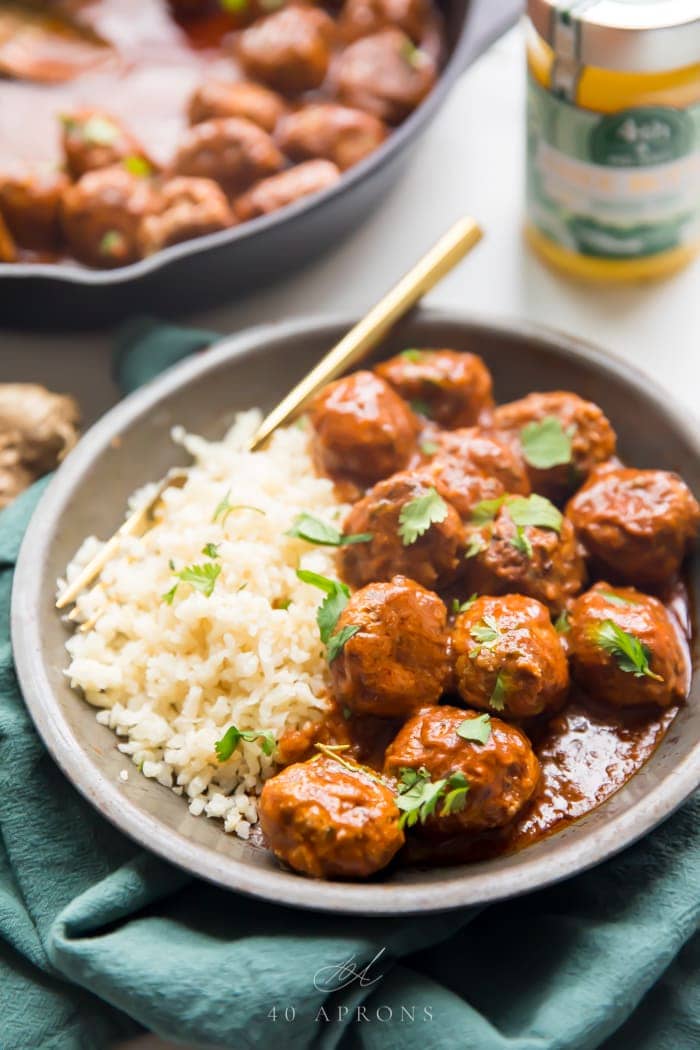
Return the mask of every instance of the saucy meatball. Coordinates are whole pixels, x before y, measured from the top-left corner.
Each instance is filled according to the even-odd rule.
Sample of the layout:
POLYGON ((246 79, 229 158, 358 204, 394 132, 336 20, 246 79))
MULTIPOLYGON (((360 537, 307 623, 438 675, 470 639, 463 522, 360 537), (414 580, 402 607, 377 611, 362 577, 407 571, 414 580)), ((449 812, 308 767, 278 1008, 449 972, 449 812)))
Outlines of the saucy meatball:
POLYGON ((236 199, 234 209, 239 220, 246 221, 278 210, 304 197, 318 192, 334 184, 341 177, 337 167, 329 161, 316 160, 304 163, 260 181, 247 192, 236 199))
POLYGON ((391 581, 371 583, 353 594, 338 620, 337 631, 350 626, 359 627, 330 665, 333 693, 337 701, 359 714, 370 714, 386 717, 406 717, 424 705, 437 702, 444 689, 450 673, 446 606, 437 595, 402 576, 395 576, 391 581))
POLYGON ((155 203, 153 190, 147 180, 131 174, 120 166, 89 172, 64 192, 61 213, 62 228, 71 252, 76 258, 90 265, 107 268, 124 265, 134 261, 142 255, 140 232, 143 219, 153 211, 155 203))
POLYGON ((87 172, 111 167, 129 158, 135 158, 136 163, 147 171, 152 168, 152 164, 138 140, 129 132, 117 118, 101 110, 85 108, 61 116, 62 142, 68 172, 74 179, 78 179, 87 172))
POLYGON ((661 601, 631 588, 615 588, 601 581, 575 601, 570 611, 569 652, 573 678, 593 697, 619 707, 653 704, 663 708, 681 700, 686 696, 687 680, 686 661, 676 628, 661 601))
POLYGON ((276 93, 260 85, 243 81, 227 81, 213 80, 205 83, 196 89, 189 102, 188 113, 190 123, 195 124, 218 118, 241 117, 251 121, 270 134, 280 119, 287 111, 287 107, 283 99, 276 93))
POLYGON ((585 578, 585 567, 572 523, 542 496, 507 497, 499 507, 487 508, 476 506, 471 525, 467 526, 465 576, 470 591, 495 595, 515 593, 535 598, 557 615, 565 608, 567 601, 582 590, 585 578), (540 524, 524 524, 533 520, 540 524))
POLYGON ((160 250, 164 247, 230 227, 235 221, 227 200, 218 184, 208 179, 180 177, 168 181, 157 196, 154 212, 143 219, 140 232, 143 253, 147 255, 160 250))
POLYGON ((277 131, 277 141, 284 153, 291 158, 298 161, 319 157, 332 161, 342 171, 357 163, 377 148, 385 139, 388 130, 382 121, 368 113, 352 108, 331 103, 316 103, 302 107, 282 120, 277 131))
POLYGON ((523 718, 557 710, 565 699, 569 684, 568 664, 560 637, 551 622, 548 609, 538 601, 518 594, 509 594, 502 597, 478 597, 457 618, 453 629, 452 644, 457 686, 460 696, 468 705, 502 713, 506 717, 523 718))
POLYGON ((390 124, 398 124, 414 110, 433 88, 437 75, 436 65, 426 53, 415 47, 409 37, 398 29, 387 29, 373 35, 364 37, 349 45, 339 56, 334 72, 338 96, 343 103, 363 110, 390 124))
POLYGON ((293 5, 259 20, 240 34, 235 45, 236 56, 249 76, 283 93, 292 95, 318 88, 325 79, 330 63, 331 45, 335 32, 335 23, 325 12, 315 8, 293 5))
POLYGON ((458 731, 464 724, 479 717, 478 713, 449 706, 425 708, 405 724, 387 750, 384 771, 401 782, 403 770, 427 771, 433 783, 443 778, 448 781, 457 774, 468 784, 462 808, 455 808, 447 814, 443 814, 444 800, 437 803, 434 814, 415 826, 416 831, 429 837, 443 838, 505 826, 515 818, 537 790, 540 774, 539 763, 526 736, 516 728, 496 718, 488 719, 488 737, 484 743, 464 738, 458 731))
POLYGON ((419 44, 434 16, 429 0, 345 0, 339 19, 339 29, 344 39, 352 41, 390 27, 395 27, 403 31, 415 44, 419 44))
POLYGON ((22 247, 38 251, 52 251, 59 247, 61 237, 59 213, 62 195, 69 184, 67 176, 59 171, 37 169, 20 175, 0 174, 0 210, 14 238, 22 247))
POLYGON ((357 371, 326 386, 313 401, 310 411, 310 418, 314 431, 315 453, 322 468, 328 473, 352 478, 362 483, 370 484, 406 466, 414 451, 419 428, 419 421, 402 399, 382 380, 369 371, 357 371))
POLYGON ((387 580, 397 574, 404 575, 429 588, 446 586, 455 579, 460 568, 464 541, 464 526, 456 510, 438 494, 435 488, 418 472, 404 471, 379 482, 350 509, 344 524, 345 533, 369 533, 373 538, 366 542, 349 545, 341 549, 338 556, 342 575, 352 585, 361 586, 376 580, 387 580), (411 528, 411 516, 423 506, 420 528, 411 528), (432 505, 432 513, 426 513, 432 505))
POLYGON ((690 491, 678 474, 660 470, 641 470, 630 468, 595 471, 588 482, 569 502, 567 511, 589 555, 616 579, 625 582, 636 582, 653 586, 664 582, 677 573, 683 559, 696 537, 700 526, 700 507, 690 491))
POLYGON ((276 856, 297 871, 318 878, 361 878, 369 876, 386 866, 404 843, 404 836, 399 824, 400 817, 393 791, 381 778, 360 767, 349 768, 330 756, 323 755, 306 762, 289 766, 265 782, 259 801, 260 824, 268 846, 276 856))
POLYGON ((406 400, 418 404, 422 414, 446 428, 467 427, 477 422, 481 413, 493 405, 491 375, 481 358, 476 355, 447 349, 433 350, 410 349, 376 366, 375 371, 406 400))
POLYGON ((557 391, 544 393, 533 393, 519 400, 496 407, 493 416, 493 426, 510 434, 520 444, 529 472, 533 491, 546 496, 556 502, 563 502, 588 476, 595 466, 613 457, 616 450, 616 436, 607 418, 598 406, 570 392, 557 391))
POLYGON ((507 441, 481 428, 473 427, 439 433, 435 440, 438 450, 430 461, 430 471, 458 490, 460 473, 465 477, 480 475, 500 484, 501 490, 493 495, 501 495, 504 491, 513 494, 530 495, 530 485, 525 465, 517 450, 507 441))
POLYGON ((269 134, 252 122, 244 118, 231 117, 212 119, 192 126, 184 133, 173 161, 172 170, 175 174, 212 179, 221 184, 225 191, 231 194, 244 191, 254 182, 278 171, 283 167, 284 159, 269 134))

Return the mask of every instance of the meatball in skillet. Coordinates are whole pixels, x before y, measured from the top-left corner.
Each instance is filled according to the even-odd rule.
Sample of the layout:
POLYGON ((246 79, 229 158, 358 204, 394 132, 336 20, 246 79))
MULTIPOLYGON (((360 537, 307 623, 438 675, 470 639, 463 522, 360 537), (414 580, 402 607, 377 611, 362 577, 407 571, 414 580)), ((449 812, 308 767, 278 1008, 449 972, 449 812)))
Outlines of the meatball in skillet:
POLYGON ((67 169, 72 178, 78 179, 89 171, 107 168, 129 159, 142 170, 149 172, 153 166, 143 147, 115 116, 97 109, 84 108, 61 116, 63 148, 67 169))
POLYGON ((314 158, 323 158, 334 163, 342 171, 357 163, 380 146, 387 134, 387 129, 382 121, 368 113, 333 103, 314 103, 300 108, 283 119, 277 128, 276 137, 279 146, 285 154, 295 161, 302 161, 314 158))
POLYGON ((310 6, 292 5, 257 21, 240 34, 235 44, 235 54, 247 75, 286 95, 294 95, 317 88, 322 84, 328 71, 331 54, 331 47, 336 31, 335 23, 324 11, 310 6))
POLYGON ((447 610, 440 597, 401 575, 388 581, 369 584, 353 594, 338 620, 337 632, 346 627, 360 628, 345 644, 330 666, 333 694, 337 701, 355 713, 391 717, 406 717, 425 705, 437 702, 446 686, 451 671, 448 647, 447 610))
POLYGON ((385 775, 395 777, 401 789, 408 788, 416 773, 420 777, 427 774, 433 783, 445 779, 445 787, 432 815, 415 823, 416 831, 428 837, 443 838, 505 826, 515 818, 537 790, 540 773, 539 763, 526 736, 516 728, 496 718, 449 706, 425 708, 405 724, 387 750, 384 769, 385 775), (449 800, 449 792, 453 790, 461 792, 449 800))
POLYGON ((25 248, 38 251, 54 251, 59 247, 61 238, 60 219, 60 208, 62 196, 69 184, 67 176, 60 171, 37 169, 18 174, 0 174, 0 209, 11 233, 18 244, 25 248))
POLYGON ((397 574, 405 575, 428 588, 444 587, 455 579, 460 569, 464 546, 464 526, 457 512, 419 472, 403 471, 379 482, 351 508, 344 525, 345 533, 370 533, 373 539, 342 548, 338 555, 342 576, 355 587, 378 580, 387 580, 397 574))
POLYGON ((208 179, 180 177, 168 181, 157 195, 154 212, 143 219, 140 232, 143 255, 152 254, 167 246, 228 228, 235 222, 226 197, 218 184, 208 179))
POLYGON ((453 628, 452 643, 457 687, 461 697, 468 705, 501 713, 504 717, 525 718, 557 710, 565 700, 569 685, 568 663, 559 635, 552 625, 548 609, 537 600, 517 594, 509 594, 502 597, 478 597, 457 618, 453 628))
POLYGON ((235 200, 234 209, 239 221, 246 221, 275 211, 311 194, 315 194, 332 185, 341 177, 337 167, 329 161, 319 159, 306 162, 262 180, 235 200))
POLYGON ((364 37, 349 45, 338 57, 333 74, 339 98, 344 104, 364 110, 389 124, 398 124, 416 108, 431 91, 437 79, 437 67, 427 53, 415 47, 409 37, 398 29, 390 28, 369 36, 364 37))
POLYGON ((255 182, 280 170, 284 164, 284 158, 268 133, 246 118, 231 117, 212 119, 192 126, 182 136, 171 167, 173 174, 212 179, 219 183, 228 194, 240 193, 255 182))
POLYGON ((61 212, 62 228, 70 251, 76 258, 92 266, 107 268, 128 264, 141 257, 141 225, 145 217, 153 213, 156 203, 154 192, 148 180, 136 176, 119 166, 89 172, 64 191, 61 212))
POLYGON ((429 0, 345 0, 339 19, 339 29, 344 40, 352 41, 387 28, 395 27, 403 31, 415 44, 419 44, 435 16, 429 0))
POLYGON ((561 613, 570 598, 582 591, 585 579, 585 566, 572 523, 558 511, 556 507, 541 496, 534 495, 529 497, 508 497, 485 504, 478 504, 473 508, 471 522, 466 528, 465 580, 470 591, 494 595, 517 593, 534 598, 546 605, 555 614, 561 613))
POLYGON ((573 677, 591 697, 618 707, 652 704, 664 708, 683 699, 686 695, 688 675, 683 648, 671 617, 661 602, 632 588, 620 588, 601 582, 576 600, 571 609, 568 642, 573 677))
POLYGON ((405 402, 382 380, 369 371, 357 371, 326 386, 313 401, 310 410, 310 419, 314 432, 314 452, 321 468, 331 475, 350 478, 364 484, 370 484, 405 467, 415 450, 420 424, 405 402))
POLYGON ((570 392, 556 391, 544 393, 532 393, 519 400, 496 407, 493 416, 493 426, 511 435, 519 444, 528 467, 533 491, 561 503, 584 481, 596 466, 614 456, 616 449, 616 435, 605 415, 598 406, 570 392))
POLYGON ((677 474, 661 470, 641 470, 629 468, 596 471, 567 505, 567 514, 573 523, 584 546, 593 559, 616 580, 653 586, 663 584, 677 573, 683 559, 696 538, 700 527, 700 507, 685 483, 677 474))
POLYGON ((318 878, 366 878, 386 866, 403 844, 405 835, 399 825, 400 815, 392 788, 379 777, 361 767, 343 763, 332 757, 321 755, 307 762, 291 765, 265 782, 259 801, 260 824, 268 846, 276 856, 298 872, 318 878))
POLYGON ((484 410, 493 406, 491 375, 481 358, 476 355, 449 350, 409 349, 376 366, 375 371, 407 401, 415 404, 420 412, 441 426, 448 428, 467 427, 476 423, 484 410))
POLYGON ((212 119, 234 117, 247 119, 269 133, 273 132, 277 124, 287 111, 287 107, 281 96, 261 85, 244 81, 230 81, 212 80, 205 83, 196 89, 189 102, 188 113, 190 124, 198 124, 212 119))

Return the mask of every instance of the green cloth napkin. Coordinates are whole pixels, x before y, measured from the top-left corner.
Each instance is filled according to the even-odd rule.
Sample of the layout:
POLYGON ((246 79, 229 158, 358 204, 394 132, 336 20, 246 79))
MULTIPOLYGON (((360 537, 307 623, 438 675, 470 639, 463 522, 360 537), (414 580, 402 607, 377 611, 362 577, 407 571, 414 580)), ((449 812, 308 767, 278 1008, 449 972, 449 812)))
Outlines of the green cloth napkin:
MULTIPOLYGON (((700 799, 692 801, 652 835, 604 865, 550 889, 499 905, 422 918, 348 919, 292 910, 225 892, 190 877, 132 844, 101 818, 71 787, 46 753, 26 712, 14 675, 8 623, 12 573, 21 539, 45 483, 39 482, 0 516, 0 1050, 99 1050, 146 1027, 170 1039, 240 1050, 255 1047, 384 1050, 555 1050, 696 1050, 700 1045, 700 939, 696 935, 700 905, 700 799), (346 983, 331 973, 349 960, 364 976, 346 983)), ((140 325, 138 343, 122 349, 116 374, 130 387, 208 341, 211 335, 140 325)))

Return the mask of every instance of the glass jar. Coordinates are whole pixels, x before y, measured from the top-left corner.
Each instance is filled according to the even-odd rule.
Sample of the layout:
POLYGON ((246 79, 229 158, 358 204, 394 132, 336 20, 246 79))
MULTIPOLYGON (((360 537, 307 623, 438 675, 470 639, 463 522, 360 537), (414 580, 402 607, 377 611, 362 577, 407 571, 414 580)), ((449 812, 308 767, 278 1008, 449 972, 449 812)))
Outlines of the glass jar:
POLYGON ((527 175, 526 239, 545 260, 579 277, 607 280, 635 280, 665 276, 686 264, 700 249, 700 0, 528 0, 527 175))

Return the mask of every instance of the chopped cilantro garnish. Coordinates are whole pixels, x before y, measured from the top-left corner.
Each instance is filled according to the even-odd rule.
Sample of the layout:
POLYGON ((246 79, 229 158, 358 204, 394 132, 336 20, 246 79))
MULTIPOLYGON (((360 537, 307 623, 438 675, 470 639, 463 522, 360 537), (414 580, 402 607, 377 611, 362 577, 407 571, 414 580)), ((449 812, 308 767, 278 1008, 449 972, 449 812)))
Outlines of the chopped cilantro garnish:
POLYGON ((133 154, 124 158, 122 162, 123 167, 132 174, 138 177, 147 178, 152 174, 152 168, 149 162, 143 157, 137 154, 133 154))
POLYGON ((506 497, 502 496, 496 498, 479 501, 473 506, 470 517, 471 522, 475 524, 486 524, 493 521, 504 502, 506 497))
POLYGON ((219 558, 219 545, 209 542, 202 549, 201 553, 210 558, 215 559, 219 558))
POLYGON ((474 557, 486 549, 487 544, 483 536, 476 531, 470 538, 465 551, 465 558, 468 559, 474 557))
POLYGON ((373 533, 344 534, 333 526, 326 523, 312 515, 305 512, 297 516, 291 528, 287 531, 286 535, 304 540, 318 545, 333 546, 342 546, 370 542, 373 538, 373 533))
POLYGON ((507 692, 506 690, 505 677, 501 671, 497 675, 493 690, 489 700, 490 705, 496 710, 501 711, 504 709, 507 692))
POLYGON ((650 654, 649 648, 635 636, 622 630, 613 620, 608 619, 603 621, 593 629, 593 636, 596 643, 605 651, 615 658, 620 670, 631 673, 636 677, 649 677, 657 681, 663 681, 662 677, 651 670, 649 662, 650 654))
POLYGON ((351 624, 344 627, 339 631, 328 639, 327 650, 327 660, 329 664, 333 663, 349 640, 360 630, 360 625, 351 624))
POLYGON ((423 357, 423 353, 420 349, 410 348, 402 351, 400 356, 414 363, 417 363, 421 361, 423 357))
POLYGON ((220 523, 223 525, 230 514, 235 511, 244 510, 252 511, 265 516, 265 511, 257 507, 243 504, 231 504, 229 498, 232 491, 229 489, 216 507, 212 516, 212 523, 216 523, 220 519, 220 523))
POLYGON ((554 627, 558 633, 568 633, 570 629, 569 615, 566 609, 563 609, 558 616, 554 623, 554 627))
POLYGON ((210 563, 196 565, 191 565, 176 574, 181 582, 188 583, 209 598, 213 592, 217 579, 221 572, 221 566, 210 563))
POLYGON ((419 415, 421 415, 427 418, 431 418, 431 409, 429 404, 423 400, 419 399, 415 399, 410 402, 410 406, 413 412, 419 415))
POLYGON ((454 598, 452 604, 452 610, 455 615, 464 612, 469 609, 478 598, 478 594, 474 593, 466 600, 461 603, 458 598, 454 598))
POLYGON ((520 433, 520 439, 524 457, 528 464, 538 469, 548 469, 555 466, 570 463, 572 456, 571 431, 565 431, 559 419, 554 416, 548 416, 539 421, 534 421, 523 427, 520 433))
POLYGON ((563 515, 548 499, 536 494, 526 497, 516 497, 508 498, 506 502, 509 515, 514 524, 523 528, 529 526, 549 529, 559 533, 562 525, 563 515))
POLYGON ((474 658, 482 648, 490 649, 494 649, 502 637, 498 625, 493 616, 489 614, 485 614, 481 620, 471 628, 470 635, 473 640, 478 644, 469 653, 470 658, 474 658))
POLYGON ((226 731, 221 739, 215 742, 215 749, 218 761, 223 762, 229 759, 241 740, 248 742, 260 741, 263 753, 269 756, 274 752, 276 744, 274 735, 270 731, 256 730, 241 730, 232 724, 226 731))
POLYGON ((98 249, 101 255, 116 257, 124 253, 126 246, 126 241, 124 236, 119 230, 108 230, 102 237, 100 241, 98 249))
POLYGON ((603 596, 607 601, 616 606, 621 607, 635 606, 640 603, 624 597, 615 593, 601 590, 597 592, 603 596))
POLYGON ((400 827, 412 827, 419 821, 423 823, 434 814, 439 800, 444 799, 440 815, 447 815, 464 809, 469 785, 464 775, 460 771, 448 777, 432 782, 428 770, 423 766, 417 770, 405 767, 399 771, 400 784, 396 800, 397 807, 401 810, 400 827))
POLYGON ((464 720, 457 728, 457 734, 463 739, 467 741, 476 742, 484 744, 489 740, 491 733, 491 719, 489 714, 485 713, 476 717, 464 720))
POLYGON ((448 513, 448 506, 434 487, 430 487, 425 494, 410 501, 402 507, 399 517, 399 535, 404 546, 412 545, 420 537, 434 524, 444 521, 448 513))
POLYGON ((516 549, 530 559, 533 553, 532 545, 522 526, 518 525, 516 528, 516 536, 510 540, 510 544, 516 549))
POLYGON ((439 450, 439 446, 435 441, 426 440, 421 442, 419 447, 423 455, 428 456, 434 456, 439 450))

